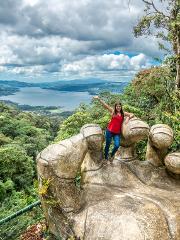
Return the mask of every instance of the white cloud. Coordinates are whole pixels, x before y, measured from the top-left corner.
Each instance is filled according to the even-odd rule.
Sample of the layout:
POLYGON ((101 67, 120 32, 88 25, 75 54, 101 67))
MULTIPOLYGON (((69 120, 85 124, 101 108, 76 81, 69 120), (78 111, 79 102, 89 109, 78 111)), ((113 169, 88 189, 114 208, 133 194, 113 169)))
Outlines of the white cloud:
POLYGON ((10 71, 11 73, 20 74, 26 74, 31 76, 34 75, 41 75, 43 72, 43 67, 41 66, 29 66, 31 67, 27 66, 29 67, 15 67, 11 70, 10 71))
POLYGON ((16 63, 17 61, 18 60, 16 55, 14 55, 10 48, 9 49, 7 45, 1 45, 0 48, 0 52, 1 54, 0 59, 0 63, 1 65, 5 64, 16 63))
POLYGON ((133 69, 135 70, 139 70, 143 68, 146 68, 150 66, 150 64, 147 59, 147 57, 143 54, 142 53, 138 55, 133 57, 130 59, 130 63, 133 69))
POLYGON ((0 72, 4 72, 7 71, 7 68, 2 66, 0 66, 0 72))
POLYGON ((78 73, 84 76, 90 74, 93 76, 101 73, 102 77, 108 74, 123 74, 123 68, 126 73, 131 74, 131 71, 136 71, 147 66, 148 59, 153 56, 159 56, 159 52, 157 46, 157 41, 153 38, 149 39, 143 38, 135 39, 132 32, 133 28, 142 12, 143 8, 142 0, 130 1, 130 5, 127 0, 113 0, 109 1, 103 0, 51 0, 47 1, 41 0, 1 0, 0 11, 0 40, 1 44, 0 49, 0 66, 7 68, 9 72, 16 74, 32 74, 57 73, 61 76, 67 76, 72 77, 72 74, 78 73), (132 52, 135 56, 131 58, 126 54, 117 55, 107 54, 116 50, 126 53, 132 52))
POLYGON ((103 55, 86 57, 86 58, 70 63, 65 64, 62 66, 62 70, 66 75, 66 73, 77 74, 83 74, 83 75, 87 73, 99 72, 106 71, 104 72, 119 71, 127 71, 128 74, 131 71, 135 71, 149 66, 149 62, 147 57, 143 54, 140 54, 136 56, 130 58, 128 55, 122 54, 118 55, 110 54, 105 54, 103 55))
POLYGON ((23 6, 33 6, 37 5, 40 1, 41 0, 23 0, 22 2, 23 6))

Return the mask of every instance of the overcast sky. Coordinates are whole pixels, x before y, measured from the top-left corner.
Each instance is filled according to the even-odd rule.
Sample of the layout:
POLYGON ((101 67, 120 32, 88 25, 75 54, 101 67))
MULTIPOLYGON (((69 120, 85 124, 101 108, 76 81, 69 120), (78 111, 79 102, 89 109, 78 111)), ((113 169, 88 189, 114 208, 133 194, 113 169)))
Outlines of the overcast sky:
POLYGON ((39 0, 0 0, 0 79, 27 81, 50 81, 72 79, 79 79, 96 78, 128 81, 139 70, 155 64, 153 58, 160 56, 156 39, 147 37, 135 38, 133 35, 133 27, 138 21, 143 12, 144 7, 141 0, 39 0))

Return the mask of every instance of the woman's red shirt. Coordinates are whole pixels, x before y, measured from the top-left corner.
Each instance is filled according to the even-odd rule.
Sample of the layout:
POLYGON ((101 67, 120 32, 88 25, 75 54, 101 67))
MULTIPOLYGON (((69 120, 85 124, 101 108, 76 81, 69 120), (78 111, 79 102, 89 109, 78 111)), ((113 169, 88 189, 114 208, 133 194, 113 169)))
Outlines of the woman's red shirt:
POLYGON ((107 129, 111 132, 116 134, 120 134, 121 132, 122 125, 124 117, 122 116, 124 115, 113 115, 110 122, 109 123, 107 129))

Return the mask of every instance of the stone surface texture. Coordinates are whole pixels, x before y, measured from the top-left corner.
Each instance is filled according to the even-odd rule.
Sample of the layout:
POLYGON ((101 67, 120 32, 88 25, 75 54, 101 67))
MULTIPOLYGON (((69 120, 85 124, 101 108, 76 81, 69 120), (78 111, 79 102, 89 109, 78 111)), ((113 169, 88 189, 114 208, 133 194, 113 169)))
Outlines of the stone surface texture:
POLYGON ((122 135, 123 139, 122 145, 117 153, 113 162, 109 165, 104 163, 102 154, 103 150, 103 133, 100 127, 94 124, 89 124, 82 127, 79 134, 61 142, 49 146, 40 153, 37 158, 37 165, 39 180, 40 195, 43 209, 49 226, 49 230, 56 236, 65 239, 104 240, 176 240, 180 239, 180 180, 176 177, 180 175, 180 153, 171 153, 166 156, 167 149, 172 142, 173 131, 166 125, 155 125, 149 131, 149 126, 139 119, 133 118, 128 123, 123 125, 122 135), (139 161, 136 156, 135 149, 136 142, 146 138, 148 147, 145 161, 139 161), (77 177, 81 176, 81 183, 77 185, 77 177))
POLYGON ((175 153, 171 153, 166 156, 165 161, 165 165, 167 169, 171 172, 175 174, 180 174, 180 152, 173 152, 175 153))
POLYGON ((167 125, 163 124, 157 124, 153 126, 152 126, 150 130, 147 147, 146 158, 148 160, 155 166, 163 166, 165 155, 166 157, 168 147, 172 144, 173 140, 173 132, 171 128, 167 125))

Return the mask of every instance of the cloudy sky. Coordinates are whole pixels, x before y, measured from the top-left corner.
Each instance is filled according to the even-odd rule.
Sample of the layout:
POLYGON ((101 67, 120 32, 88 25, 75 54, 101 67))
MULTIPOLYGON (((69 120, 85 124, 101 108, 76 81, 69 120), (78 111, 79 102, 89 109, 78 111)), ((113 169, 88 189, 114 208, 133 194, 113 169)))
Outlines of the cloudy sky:
POLYGON ((154 57, 159 57, 161 53, 159 52, 157 42, 155 38, 135 38, 133 35, 133 27, 138 21, 143 12, 143 5, 142 0, 0 0, 0 80, 16 80, 32 82, 43 81, 50 81, 72 79, 77 79, 98 78, 110 80, 129 80, 139 70, 155 64, 154 57))

